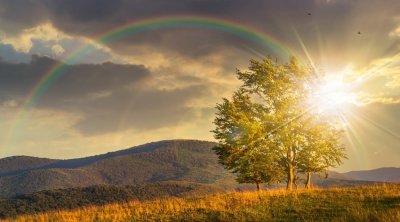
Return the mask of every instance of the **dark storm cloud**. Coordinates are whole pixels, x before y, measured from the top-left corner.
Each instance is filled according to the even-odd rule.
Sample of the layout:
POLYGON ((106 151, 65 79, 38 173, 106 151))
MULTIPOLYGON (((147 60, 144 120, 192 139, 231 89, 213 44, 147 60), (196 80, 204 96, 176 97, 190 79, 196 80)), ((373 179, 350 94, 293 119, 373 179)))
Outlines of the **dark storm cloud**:
MULTIPOLYGON (((266 1, 252 0, 247 1, 235 0, 136 0, 118 0, 114 1, 100 0, 71 1, 65 0, 34 0, 28 1, 2 0, 0 4, 0 18, 6 21, 2 27, 3 31, 13 33, 24 28, 50 20, 57 28, 69 34, 94 38, 126 22, 166 15, 174 15, 185 14, 217 17, 245 24, 250 24, 254 27, 279 39, 286 45, 296 50, 301 51, 298 41, 293 31, 294 27, 303 39, 314 57, 320 57, 322 53, 336 52, 338 50, 343 51, 342 55, 351 60, 355 50, 360 58, 365 61, 381 56, 393 47, 393 40, 387 34, 399 24, 394 18, 400 15, 400 2, 396 0, 379 1, 375 0, 358 0, 354 1, 340 0, 289 0, 285 1, 279 0, 266 1), (371 49, 365 45, 373 45, 375 53, 366 53, 371 49), (362 35, 356 35, 360 31, 362 35)), ((178 29, 148 32, 114 41, 108 44, 116 51, 125 54, 135 54, 134 46, 141 46, 146 45, 156 50, 170 54, 175 52, 187 56, 204 56, 227 47, 239 47, 244 44, 248 44, 250 48, 259 49, 259 45, 254 45, 239 38, 209 30, 178 29)), ((260 49, 265 54, 275 53, 268 49, 260 49)))
POLYGON ((36 1, 14 0, 13 1, 7 0, 0 0, 0 18, 1 30, 6 32, 11 35, 19 32, 24 29, 33 27, 48 20, 47 8, 42 5, 40 1, 36 1))
MULTIPOLYGON (((127 84, 139 81, 148 77, 149 73, 147 69, 142 66, 132 65, 121 65, 109 63, 104 63, 97 65, 74 65, 68 66, 65 72, 62 76, 55 84, 50 87, 49 97, 53 96, 61 99, 64 97, 80 97, 91 92, 99 91, 110 88, 121 87, 127 84)), ((0 62, 0 91, 4 99, 14 99, 5 97, 25 97, 39 81, 55 65, 59 62, 48 57, 42 57, 34 55, 29 63, 18 63, 0 62)))
MULTIPOLYGON (((173 90, 164 90, 146 86, 146 81, 152 78, 150 72, 142 66, 134 65, 122 65, 110 63, 96 64, 68 65, 64 73, 45 93, 35 105, 36 108, 59 110, 80 114, 84 117, 75 127, 85 134, 99 134, 128 128, 141 129, 153 129, 168 126, 177 122, 191 110, 186 105, 189 100, 203 95, 206 91, 204 86, 196 85, 189 88, 181 88, 173 90)), ((17 63, 0 62, 0 103, 12 100, 20 100, 25 97, 48 70, 58 62, 46 57, 33 56, 31 63, 17 63)))

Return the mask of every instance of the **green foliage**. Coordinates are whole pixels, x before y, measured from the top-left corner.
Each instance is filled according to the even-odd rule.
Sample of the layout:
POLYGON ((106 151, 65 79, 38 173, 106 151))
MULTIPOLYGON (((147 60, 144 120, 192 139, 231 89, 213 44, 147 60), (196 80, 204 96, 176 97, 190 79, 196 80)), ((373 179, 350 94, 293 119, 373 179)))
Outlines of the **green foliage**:
POLYGON ((250 61, 249 71, 237 71, 238 79, 243 82, 242 86, 235 92, 231 99, 223 98, 223 102, 217 105, 216 117, 214 121, 216 128, 212 131, 219 144, 215 149, 221 163, 229 170, 237 175, 237 181, 243 183, 269 183, 281 181, 286 175, 287 187, 290 191, 296 177, 295 172, 311 173, 324 171, 329 167, 336 166, 344 156, 344 149, 339 143, 339 131, 333 128, 329 124, 325 124, 314 115, 310 115, 311 108, 306 102, 312 92, 308 84, 314 77, 311 70, 301 67, 294 56, 287 64, 281 65, 268 58, 260 62, 255 60, 250 61))
POLYGON ((268 145, 266 140, 261 139, 265 133, 264 128, 261 121, 259 121, 262 117, 262 112, 263 108, 257 104, 252 103, 250 96, 239 90, 233 97, 232 101, 225 99, 223 103, 217 106, 218 112, 215 121, 217 129, 213 131, 215 134, 215 138, 221 142, 220 145, 215 147, 214 149, 219 157, 220 162, 230 171, 237 174, 237 181, 241 183, 267 183, 278 182, 281 178, 277 176, 279 173, 278 166, 273 164, 276 157, 272 150, 268 149, 268 145))
POLYGON ((305 144, 298 157, 299 162, 298 169, 300 172, 307 173, 317 173, 325 171, 330 167, 335 167, 339 165, 345 157, 344 152, 344 145, 340 143, 340 138, 342 134, 342 131, 328 124, 320 123, 315 125, 310 129, 307 130, 307 144, 305 144))

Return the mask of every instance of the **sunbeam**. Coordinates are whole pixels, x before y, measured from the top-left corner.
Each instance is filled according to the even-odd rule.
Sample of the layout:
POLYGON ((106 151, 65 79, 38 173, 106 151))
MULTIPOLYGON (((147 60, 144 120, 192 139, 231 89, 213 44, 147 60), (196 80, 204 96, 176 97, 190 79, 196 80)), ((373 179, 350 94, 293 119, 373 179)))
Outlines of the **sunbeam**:
POLYGON ((369 118, 365 115, 363 113, 359 112, 356 114, 353 113, 355 112, 350 112, 350 113, 353 117, 357 117, 362 120, 363 120, 376 128, 398 140, 400 140, 400 135, 399 135, 395 132, 376 122, 369 118))

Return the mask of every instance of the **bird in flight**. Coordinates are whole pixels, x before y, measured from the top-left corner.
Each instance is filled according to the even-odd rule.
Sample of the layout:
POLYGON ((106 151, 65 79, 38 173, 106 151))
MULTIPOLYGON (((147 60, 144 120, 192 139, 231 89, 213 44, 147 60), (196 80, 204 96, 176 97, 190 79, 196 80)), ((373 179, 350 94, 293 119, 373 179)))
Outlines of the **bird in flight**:
POLYGON ((361 33, 362 32, 358 31, 358 34, 361 35, 361 33))

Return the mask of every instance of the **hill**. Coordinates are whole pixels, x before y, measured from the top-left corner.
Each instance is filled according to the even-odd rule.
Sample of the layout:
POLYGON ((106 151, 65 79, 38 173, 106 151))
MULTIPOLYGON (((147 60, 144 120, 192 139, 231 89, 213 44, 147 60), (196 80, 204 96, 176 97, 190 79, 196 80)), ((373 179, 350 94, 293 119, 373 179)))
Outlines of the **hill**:
POLYGON ((352 171, 342 174, 357 180, 374 181, 396 182, 400 183, 400 168, 391 167, 387 167, 385 168, 380 168, 371 170, 357 171, 352 171))
MULTIPOLYGON (((138 185, 146 183, 155 183, 167 181, 189 182, 222 187, 227 190, 239 189, 244 190, 254 187, 250 185, 238 185, 235 181, 233 175, 229 173, 218 163, 218 159, 212 149, 216 143, 206 141, 190 140, 168 140, 150 143, 118 151, 83 158, 63 160, 19 156, 0 159, 0 197, 4 198, 46 190, 61 189, 99 185, 138 185)), ((313 183, 321 187, 364 185, 376 183, 371 181, 355 182, 353 178, 362 179, 366 177, 354 177, 350 174, 342 174, 330 171, 328 179, 313 176, 313 183)), ((386 177, 383 181, 389 181, 386 177)))
POLYGON ((222 166, 218 164, 217 157, 212 150, 215 143, 203 141, 189 140, 172 140, 145 144, 127 149, 100 155, 83 158, 66 160, 57 160, 29 157, 12 157, 0 159, 0 196, 7 197, 44 190, 48 190, 64 188, 81 187, 104 184, 117 185, 134 185, 146 183, 152 183, 164 181, 182 181, 206 184, 222 184, 235 186, 235 182, 233 176, 225 171, 222 166))
POLYGON ((21 216, 11 220, 16 222, 29 221, 78 221, 82 222, 89 221, 400 221, 400 185, 390 184, 392 185, 368 186, 353 188, 340 188, 305 190, 290 192, 283 190, 277 190, 265 192, 236 192, 190 197, 155 200, 140 202, 136 201, 102 206, 94 206, 73 210, 49 212, 49 213, 21 216))
POLYGON ((11 156, 13 157, 9 157, 1 159, 0 160, 0 176, 12 175, 12 174, 24 171, 42 167, 55 162, 59 160, 56 160, 44 158, 40 158, 25 156, 11 156))

